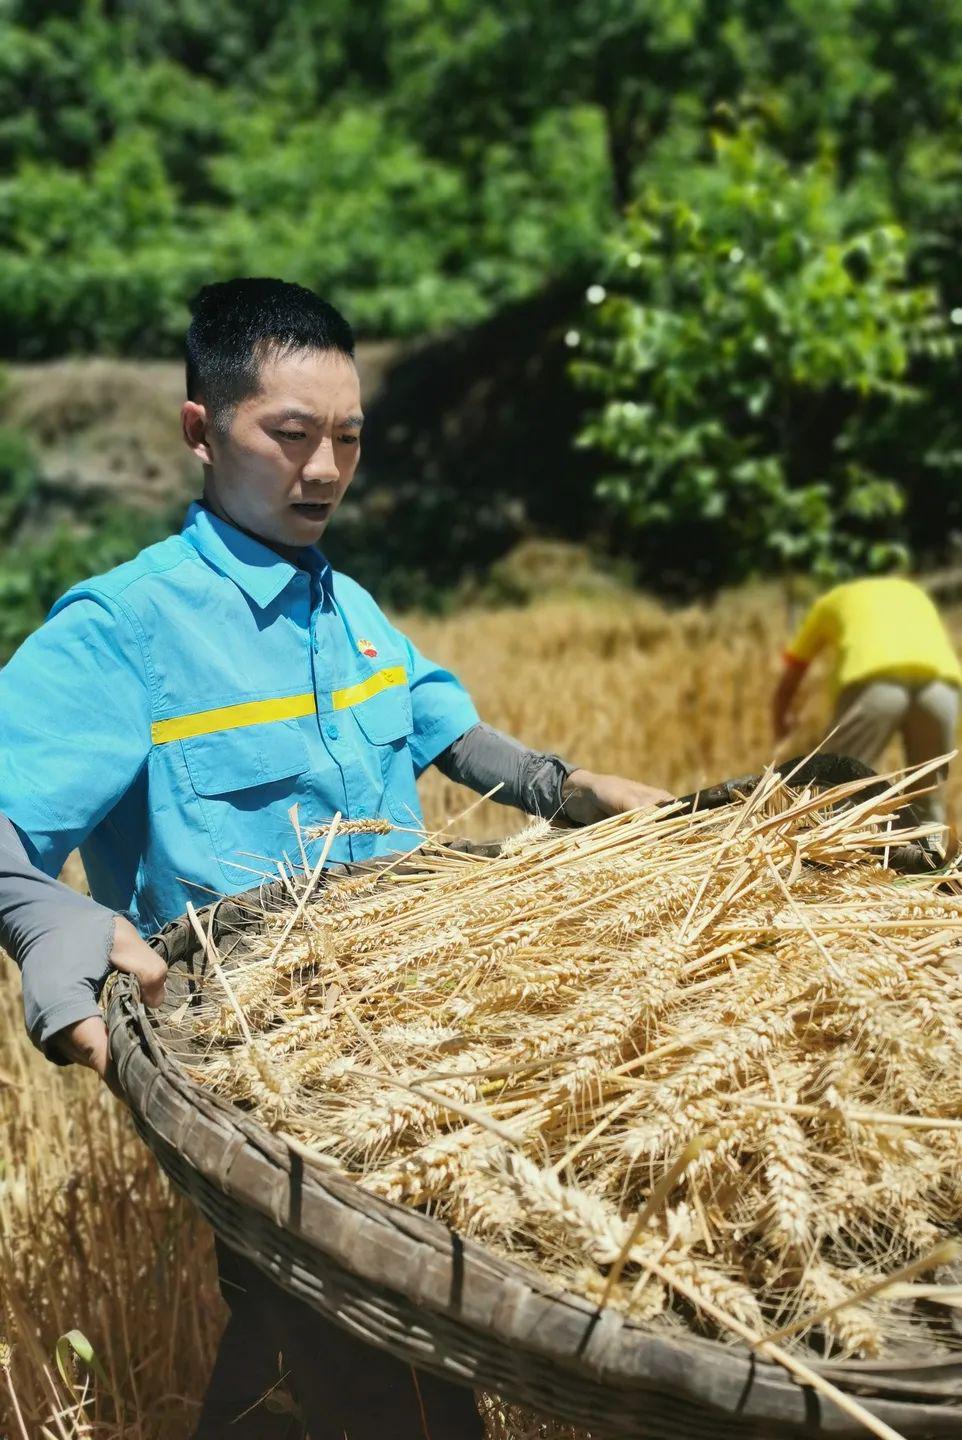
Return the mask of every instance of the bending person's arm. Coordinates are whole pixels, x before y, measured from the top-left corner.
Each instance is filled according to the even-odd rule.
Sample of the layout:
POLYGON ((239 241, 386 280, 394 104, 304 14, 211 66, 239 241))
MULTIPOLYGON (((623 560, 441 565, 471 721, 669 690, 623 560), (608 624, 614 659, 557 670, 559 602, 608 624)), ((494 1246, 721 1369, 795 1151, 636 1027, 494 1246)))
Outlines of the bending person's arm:
POLYGON ((627 810, 653 805, 672 798, 667 792, 617 776, 599 774, 573 766, 554 753, 534 751, 482 722, 468 729, 434 759, 434 763, 450 779, 484 794, 500 783, 502 787, 493 798, 539 817, 564 819, 575 824, 587 824, 627 810))
POLYGON ((772 720, 774 737, 777 742, 783 740, 794 726, 794 704, 797 692, 810 663, 823 648, 836 639, 837 619, 833 603, 836 592, 832 591, 813 604, 783 655, 783 666, 772 697, 772 720))
POLYGON ((790 732, 794 724, 794 701, 808 664, 787 654, 783 658, 783 667, 775 688, 772 701, 772 720, 774 737, 777 743, 784 739, 790 732))

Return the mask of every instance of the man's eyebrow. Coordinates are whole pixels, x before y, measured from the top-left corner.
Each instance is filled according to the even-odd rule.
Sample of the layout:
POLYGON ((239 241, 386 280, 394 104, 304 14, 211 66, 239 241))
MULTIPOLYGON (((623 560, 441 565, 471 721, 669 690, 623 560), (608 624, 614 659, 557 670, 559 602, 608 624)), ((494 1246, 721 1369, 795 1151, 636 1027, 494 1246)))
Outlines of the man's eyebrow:
POLYGON ((312 412, 305 410, 294 408, 288 408, 283 411, 278 413, 277 418, 280 424, 290 420, 298 420, 316 425, 321 423, 319 417, 312 412))
MULTIPOLYGON (((310 411, 294 408, 289 408, 279 413, 277 419, 280 424, 292 420, 296 420, 317 426, 321 426, 323 422, 319 416, 310 411)), ((359 429, 363 426, 364 416, 360 414, 353 414, 338 422, 338 428, 346 428, 359 429)))

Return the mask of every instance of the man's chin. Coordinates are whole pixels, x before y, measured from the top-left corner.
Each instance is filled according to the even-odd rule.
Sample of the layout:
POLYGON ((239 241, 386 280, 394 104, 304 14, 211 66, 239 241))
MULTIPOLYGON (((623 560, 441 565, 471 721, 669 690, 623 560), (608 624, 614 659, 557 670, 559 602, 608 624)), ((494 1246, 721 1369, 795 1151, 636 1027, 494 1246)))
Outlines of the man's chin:
POLYGON ((282 525, 286 544, 313 544, 322 535, 333 515, 335 506, 329 504, 316 506, 295 505, 290 506, 283 519, 282 525))

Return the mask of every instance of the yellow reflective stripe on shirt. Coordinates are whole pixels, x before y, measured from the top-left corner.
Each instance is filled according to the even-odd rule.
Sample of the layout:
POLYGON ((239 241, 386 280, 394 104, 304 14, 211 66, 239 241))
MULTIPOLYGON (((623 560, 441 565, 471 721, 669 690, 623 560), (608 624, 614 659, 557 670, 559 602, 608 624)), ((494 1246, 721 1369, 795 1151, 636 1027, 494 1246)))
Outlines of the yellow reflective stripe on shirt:
POLYGON ((226 730, 274 721, 299 718, 316 712, 316 704, 313 692, 281 698, 248 702, 236 705, 206 710, 152 723, 151 738, 155 745, 226 730))
POLYGON ((363 682, 332 692, 332 705, 335 710, 345 709, 357 704, 385 690, 407 684, 407 675, 403 666, 383 668, 363 682))
MULTIPOLYGON (((162 744, 221 731, 274 721, 298 718, 316 713, 316 703, 312 692, 283 698, 248 702, 232 706, 211 709, 155 722, 150 727, 153 744, 162 744)), ((405 667, 387 667, 364 681, 332 692, 332 705, 335 710, 349 708, 385 690, 407 684, 405 667)))

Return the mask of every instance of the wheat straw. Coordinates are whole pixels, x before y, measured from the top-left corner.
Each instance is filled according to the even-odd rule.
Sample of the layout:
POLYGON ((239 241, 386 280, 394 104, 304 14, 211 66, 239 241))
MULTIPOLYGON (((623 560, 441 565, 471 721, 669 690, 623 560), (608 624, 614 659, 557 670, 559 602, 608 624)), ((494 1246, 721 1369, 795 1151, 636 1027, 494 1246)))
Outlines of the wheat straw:
MULTIPOLYGON (((245 1024, 208 999, 181 1057, 197 1077, 386 1199, 419 1205, 603 1306, 752 1343, 814 1385, 804 1355, 896 1353, 913 1336, 940 1351, 958 1344, 953 1330, 893 1288, 942 1264, 958 1210, 962 1156, 962 897, 939 876, 903 880, 884 869, 877 855, 914 833, 893 828, 893 807, 913 776, 895 775, 883 794, 868 799, 857 782, 817 796, 770 772, 749 799, 723 812, 623 814, 578 833, 532 824, 495 858, 462 855, 426 838, 416 859, 356 884, 305 889, 292 916, 269 916, 231 961, 237 1003, 249 1005, 245 1024)), ((835 1395, 837 1402, 868 1425, 863 1406, 835 1395)))

